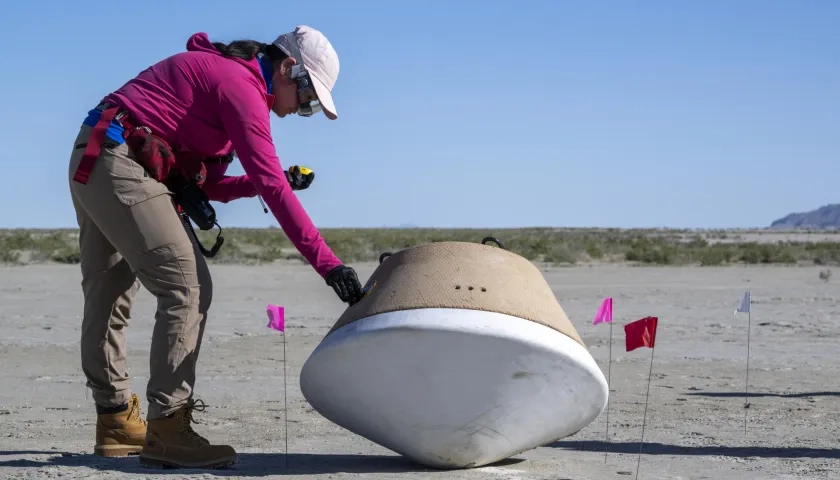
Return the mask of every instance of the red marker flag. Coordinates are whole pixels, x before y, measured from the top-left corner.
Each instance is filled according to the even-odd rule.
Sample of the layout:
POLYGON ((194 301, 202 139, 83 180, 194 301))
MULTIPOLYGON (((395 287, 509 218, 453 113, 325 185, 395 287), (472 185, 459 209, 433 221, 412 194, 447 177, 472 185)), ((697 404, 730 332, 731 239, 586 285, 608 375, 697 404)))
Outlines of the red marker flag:
POLYGON ((626 337, 626 351, 628 352, 641 347, 646 347, 653 348, 655 344, 655 340, 658 317, 646 317, 630 323, 624 326, 626 337))

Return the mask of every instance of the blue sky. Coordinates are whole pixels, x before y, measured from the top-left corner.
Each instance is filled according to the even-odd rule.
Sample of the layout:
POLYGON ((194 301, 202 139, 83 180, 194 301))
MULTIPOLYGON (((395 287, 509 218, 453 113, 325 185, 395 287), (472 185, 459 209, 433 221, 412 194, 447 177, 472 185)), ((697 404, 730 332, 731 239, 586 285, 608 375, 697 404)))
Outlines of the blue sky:
MULTIPOLYGON (((342 68, 333 94, 341 118, 333 123, 324 117, 272 119, 272 130, 281 164, 310 166, 318 175, 310 190, 297 193, 318 227, 363 226, 511 227, 521 226, 692 227, 704 228, 765 226, 779 216, 840 201, 837 167, 840 152, 840 2, 832 0, 575 1, 336 1, 332 2, 218 1, 83 2, 51 1, 5 3, 0 23, 4 67, 0 82, 0 132, 6 183, 0 191, 0 227, 77 227, 67 187, 67 164, 73 140, 85 113, 103 97, 149 65, 183 49, 188 36, 201 30, 220 42, 246 37, 268 41, 302 23, 323 30, 339 54, 342 68)), ((223 226, 277 226, 255 197, 217 206, 223 226)))

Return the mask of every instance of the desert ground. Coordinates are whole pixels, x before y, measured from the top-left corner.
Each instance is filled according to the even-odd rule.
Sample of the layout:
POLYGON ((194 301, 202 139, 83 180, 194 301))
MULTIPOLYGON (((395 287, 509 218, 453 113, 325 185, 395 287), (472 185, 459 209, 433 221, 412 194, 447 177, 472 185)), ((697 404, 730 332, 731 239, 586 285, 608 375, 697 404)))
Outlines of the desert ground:
MULTIPOLYGON (((227 442, 239 450, 239 463, 224 470, 153 470, 140 467, 137 458, 105 459, 92 455, 95 415, 79 364, 78 339, 82 306, 78 265, 0 266, 0 478, 178 479, 182 478, 397 479, 626 479, 635 477, 651 350, 644 348, 625 353, 622 325, 649 314, 660 318, 639 474, 644 479, 840 479, 840 342, 840 279, 819 279, 820 266, 637 267, 623 265, 544 267, 545 277, 599 365, 607 372, 609 325, 590 325, 603 297, 614 297, 614 313, 608 455, 605 463, 606 412, 579 433, 487 467, 454 471, 435 471, 412 463, 325 420, 307 405, 297 383, 301 365, 343 310, 343 306, 310 267, 286 261, 257 266, 213 265, 215 295, 200 360, 197 396, 210 405, 194 428, 216 442, 227 442), (287 324, 288 456, 284 456, 283 336, 266 328, 265 304, 284 304, 287 324), (748 424, 744 432, 745 365, 747 349, 747 315, 733 313, 745 289, 752 291, 748 424)), ((141 290, 127 335, 133 386, 143 401, 154 307, 152 296, 141 290)), ((355 264, 363 282, 375 267, 374 263, 355 264)))

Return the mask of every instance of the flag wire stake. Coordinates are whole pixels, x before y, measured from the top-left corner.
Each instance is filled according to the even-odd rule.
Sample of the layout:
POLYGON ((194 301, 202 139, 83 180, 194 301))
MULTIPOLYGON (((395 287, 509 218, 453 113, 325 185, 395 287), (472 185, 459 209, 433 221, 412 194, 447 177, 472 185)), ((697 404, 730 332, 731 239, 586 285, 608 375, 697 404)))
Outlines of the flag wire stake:
POLYGON ((608 438, 609 424, 609 420, 610 400, 611 394, 610 387, 611 383, 610 379, 611 375, 611 354, 613 339, 613 322, 610 320, 609 347, 608 376, 607 382, 608 384, 608 400, 606 416, 606 431, 605 436, 604 451, 605 455, 604 459, 605 465, 607 462, 607 457, 608 453, 607 449, 609 441, 608 438))
POLYGON ((283 338, 283 379, 284 401, 284 426, 285 442, 284 465, 285 470, 288 471, 288 418, 287 395, 286 367, 287 365, 286 342, 286 333, 284 327, 283 338))
POLYGON ((639 453, 637 463, 636 480, 638 480, 640 462, 641 458, 642 450, 644 442, 644 436, 646 420, 646 415, 648 404, 649 393, 652 374, 652 370, 653 362, 655 351, 655 342, 651 352, 651 357, 649 373, 647 391, 645 401, 644 414, 643 419, 642 430, 639 453))
POLYGON ((748 335, 747 348, 746 371, 745 386, 744 409, 744 433, 747 434, 747 416, 750 405, 748 401, 749 381, 749 369, 750 347, 751 314, 751 309, 748 309, 748 335))

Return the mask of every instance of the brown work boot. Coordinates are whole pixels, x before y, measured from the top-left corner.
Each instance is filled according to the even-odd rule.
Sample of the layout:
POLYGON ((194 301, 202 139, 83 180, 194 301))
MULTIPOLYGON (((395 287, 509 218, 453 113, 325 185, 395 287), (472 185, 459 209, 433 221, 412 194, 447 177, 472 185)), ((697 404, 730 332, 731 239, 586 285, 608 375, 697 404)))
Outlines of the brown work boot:
POLYGON ((93 454, 108 457, 121 457, 140 453, 143 447, 146 436, 147 427, 146 423, 141 417, 141 408, 139 400, 136 394, 132 394, 127 410, 117 413, 103 413, 97 415, 96 432, 96 443, 93 454))
POLYGON ((149 421, 145 444, 140 455, 140 463, 145 466, 156 467, 185 468, 220 468, 234 464, 236 460, 236 452, 231 446, 223 445, 211 445, 209 441, 196 433, 191 426, 191 422, 198 423, 192 417, 193 410, 202 411, 207 407, 202 400, 195 401, 190 400, 188 404, 166 417, 149 421))

